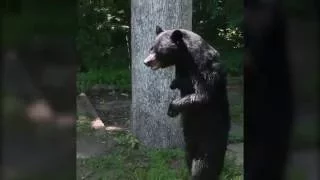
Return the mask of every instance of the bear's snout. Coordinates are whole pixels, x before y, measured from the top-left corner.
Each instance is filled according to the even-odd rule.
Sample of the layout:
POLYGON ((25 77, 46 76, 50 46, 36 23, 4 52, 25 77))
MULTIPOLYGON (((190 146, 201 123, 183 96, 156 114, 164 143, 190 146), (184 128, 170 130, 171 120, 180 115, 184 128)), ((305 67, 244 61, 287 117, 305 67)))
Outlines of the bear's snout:
POLYGON ((149 67, 153 70, 155 70, 161 67, 160 66, 160 65, 155 56, 155 54, 151 54, 144 60, 144 64, 148 67, 149 67))

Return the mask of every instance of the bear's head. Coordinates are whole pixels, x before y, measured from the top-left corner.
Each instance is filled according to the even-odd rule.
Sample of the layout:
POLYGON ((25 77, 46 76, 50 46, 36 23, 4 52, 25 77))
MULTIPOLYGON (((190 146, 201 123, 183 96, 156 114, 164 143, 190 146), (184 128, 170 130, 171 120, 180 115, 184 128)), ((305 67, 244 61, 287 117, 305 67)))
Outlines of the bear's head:
POLYGON ((164 31, 161 27, 157 26, 156 27, 156 34, 157 36, 153 45, 150 50, 149 56, 144 60, 144 64, 148 67, 149 67, 153 70, 156 70, 160 68, 165 68, 176 64, 178 59, 181 54, 179 51, 179 45, 183 41, 183 37, 184 35, 182 31, 177 29, 175 30, 166 30, 164 31))

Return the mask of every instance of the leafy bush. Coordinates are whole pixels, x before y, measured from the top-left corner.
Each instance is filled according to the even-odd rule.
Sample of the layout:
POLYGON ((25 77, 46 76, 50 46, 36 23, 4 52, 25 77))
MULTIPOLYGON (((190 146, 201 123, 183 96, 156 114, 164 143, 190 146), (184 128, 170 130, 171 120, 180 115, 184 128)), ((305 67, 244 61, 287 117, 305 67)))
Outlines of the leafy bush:
POLYGON ((97 4, 93 1, 83 0, 79 0, 78 23, 79 27, 77 38, 77 47, 82 59, 81 65, 83 69, 97 69, 101 67, 108 67, 115 64, 127 65, 131 62, 129 60, 128 49, 130 9, 130 1, 122 1, 117 3, 112 1, 104 1, 104 3, 97 4))

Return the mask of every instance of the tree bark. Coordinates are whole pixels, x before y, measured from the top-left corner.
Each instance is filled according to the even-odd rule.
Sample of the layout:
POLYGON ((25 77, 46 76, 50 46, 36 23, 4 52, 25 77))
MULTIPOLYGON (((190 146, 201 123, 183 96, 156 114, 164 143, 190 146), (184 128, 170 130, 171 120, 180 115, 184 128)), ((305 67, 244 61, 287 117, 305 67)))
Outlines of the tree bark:
POLYGON ((192 0, 177 0, 173 1, 169 0, 131 0, 131 37, 132 59, 132 95, 131 118, 131 125, 132 131, 143 144, 149 147, 162 148, 169 148, 182 147, 184 143, 181 126, 179 118, 169 118, 167 115, 168 106, 171 100, 178 95, 178 92, 170 90, 169 85, 174 77, 174 67, 153 71, 143 65, 143 61, 147 56, 156 36, 155 30, 157 24, 165 29, 171 29, 182 28, 192 30, 192 0))

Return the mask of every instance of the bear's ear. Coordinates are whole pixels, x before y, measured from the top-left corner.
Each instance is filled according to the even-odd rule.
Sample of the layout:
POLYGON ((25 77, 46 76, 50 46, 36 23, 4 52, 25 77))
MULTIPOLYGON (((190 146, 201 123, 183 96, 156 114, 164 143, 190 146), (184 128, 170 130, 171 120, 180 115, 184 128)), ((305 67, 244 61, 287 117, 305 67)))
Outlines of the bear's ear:
POLYGON ((183 36, 182 32, 179 30, 174 30, 171 35, 171 40, 175 43, 176 43, 182 40, 183 36))
POLYGON ((157 24, 156 29, 156 35, 159 35, 162 31, 163 33, 163 29, 159 26, 157 24))

